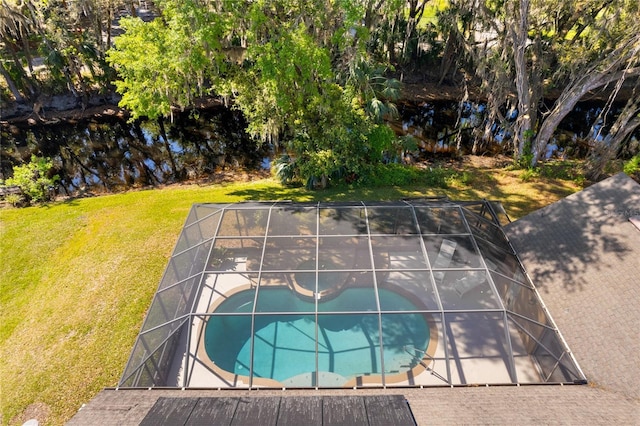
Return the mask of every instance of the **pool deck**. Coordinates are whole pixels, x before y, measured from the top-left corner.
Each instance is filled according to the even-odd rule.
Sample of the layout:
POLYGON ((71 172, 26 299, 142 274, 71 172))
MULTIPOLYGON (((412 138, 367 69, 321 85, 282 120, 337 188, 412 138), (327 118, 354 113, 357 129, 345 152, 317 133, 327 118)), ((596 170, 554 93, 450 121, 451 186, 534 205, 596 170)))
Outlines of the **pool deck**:
POLYGON ((640 276, 640 232, 628 220, 627 213, 640 211, 640 186, 624 175, 617 175, 514 222, 506 227, 507 234, 518 251, 529 274, 537 285, 543 300, 589 381, 588 385, 550 385, 367 389, 281 390, 166 390, 126 390, 104 389, 70 420, 69 425, 120 425, 139 424, 160 397, 218 397, 309 396, 318 395, 343 396, 401 394, 405 396, 419 425, 479 424, 528 425, 551 424, 640 425, 640 341, 637 330, 640 319, 640 292, 637 287, 640 276))
MULTIPOLYGON (((454 352, 447 366, 445 347, 438 337, 444 334, 440 322, 434 322, 429 314, 429 324, 431 337, 426 358, 419 364, 410 369, 396 373, 387 373, 385 383, 389 386, 445 386, 448 369, 453 384, 482 383, 508 383, 513 382, 508 368, 509 361, 506 353, 498 350, 489 351, 481 339, 471 339, 464 336, 490 336, 491 340, 501 341, 505 328, 467 319, 448 322, 448 333, 452 338, 450 350, 454 352)), ((223 370, 212 362, 206 352, 204 342, 206 320, 195 316, 192 328, 196 332, 192 334, 188 353, 179 354, 174 363, 171 375, 177 388, 187 374, 188 387, 203 388, 249 388, 251 384, 248 375, 242 375, 223 370), (188 370, 183 369, 186 361, 188 370)), ((215 283, 207 281, 199 303, 199 310, 212 312, 231 295, 250 289, 252 285, 249 279, 245 281, 229 280, 223 276, 217 278, 215 283)), ((519 336, 512 336, 512 347, 515 357, 515 367, 519 383, 539 382, 539 374, 523 346, 519 336)), ((323 388, 335 381, 335 387, 379 387, 383 385, 381 375, 361 376, 346 381, 340 376, 322 373, 320 378, 323 388)), ((292 378, 285 383, 265 378, 254 377, 252 387, 289 388, 314 388, 313 381, 309 375, 292 378)), ((415 298, 409 293, 405 292, 405 297, 415 298)))

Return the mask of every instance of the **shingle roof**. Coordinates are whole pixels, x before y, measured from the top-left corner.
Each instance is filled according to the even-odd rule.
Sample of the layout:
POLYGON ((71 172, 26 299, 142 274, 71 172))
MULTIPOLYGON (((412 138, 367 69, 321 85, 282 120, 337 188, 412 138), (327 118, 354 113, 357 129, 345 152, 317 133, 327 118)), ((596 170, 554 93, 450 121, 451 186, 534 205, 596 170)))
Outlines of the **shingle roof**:
POLYGON ((640 351, 637 327, 640 322, 640 293, 636 287, 640 281, 640 233, 627 219, 640 213, 640 186, 621 173, 507 225, 506 231, 549 310, 591 384, 585 386, 571 385, 559 386, 553 385, 387 389, 285 390, 126 390, 104 389, 71 420, 70 425, 108 425, 139 424, 160 397, 243 397, 353 396, 403 394, 419 424, 640 424, 640 371, 637 367, 640 351))
POLYGON ((507 233, 546 305, 586 376, 591 383, 636 399, 640 399, 640 340, 638 330, 640 318, 640 233, 628 220, 640 211, 640 185, 621 173, 526 216, 505 227, 507 233))
MULTIPOLYGON (((122 390, 104 389, 87 405, 80 410, 68 425, 94 426, 138 425, 160 397, 228 397, 232 396, 246 398, 270 396, 354 396, 396 394, 401 392, 407 400, 418 425, 485 424, 499 425, 583 424, 624 425, 637 424, 640 417, 640 404, 636 401, 623 398, 612 392, 595 387, 575 385, 533 385, 527 386, 460 387, 450 388, 415 388, 387 390, 382 389, 290 390, 284 391, 268 390, 253 391, 245 390, 122 390)), ((247 424, 262 424, 257 421, 247 424)))

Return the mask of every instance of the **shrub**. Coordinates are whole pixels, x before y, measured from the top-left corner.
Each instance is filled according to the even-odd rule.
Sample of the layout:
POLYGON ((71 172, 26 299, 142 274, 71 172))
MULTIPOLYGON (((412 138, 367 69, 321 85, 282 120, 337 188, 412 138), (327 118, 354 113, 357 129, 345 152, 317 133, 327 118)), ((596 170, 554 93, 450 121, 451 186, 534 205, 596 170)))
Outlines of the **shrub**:
POLYGON ((447 188, 451 180, 457 173, 455 170, 444 168, 439 165, 438 166, 429 168, 426 173, 425 184, 431 187, 447 188))
POLYGON ((30 163, 19 166, 13 166, 13 176, 5 181, 7 186, 17 186, 22 190, 27 202, 33 201, 37 202, 49 200, 51 191, 55 184, 59 179, 58 174, 50 178, 48 175, 53 165, 51 160, 47 158, 40 158, 32 155, 30 163))
POLYGON ((369 158, 370 163, 375 164, 384 160, 384 154, 393 148, 393 143, 395 139, 395 135, 392 129, 386 125, 379 125, 373 127, 367 136, 367 139, 370 147, 369 158))
POLYGON ((454 173, 449 176, 445 177, 445 183, 449 186, 456 186, 460 187, 471 186, 474 180, 474 175, 466 170, 461 173, 454 173))
POLYGON ((420 181, 422 173, 416 168, 396 163, 390 163, 388 164, 379 164, 371 166, 366 173, 360 180, 361 184, 374 186, 402 186, 416 183, 420 181))
POLYGON ((326 149, 315 152, 311 152, 306 155, 303 160, 298 162, 298 169, 302 178, 306 181, 306 186, 308 189, 321 188, 323 189, 327 187, 330 179, 340 175, 340 169, 339 162, 334 151, 330 149, 326 149))
POLYGON ((523 182, 527 182, 540 176, 540 169, 538 168, 527 168, 520 174, 520 178, 523 182))
POLYGON ((278 179, 282 184, 288 185, 294 182, 297 174, 297 167, 296 163, 290 156, 285 154, 280 157, 274 161, 273 168, 273 172, 278 179))
POLYGON ((518 166, 521 168, 529 169, 533 168, 533 161, 534 157, 533 148, 533 143, 532 143, 534 132, 531 130, 526 130, 523 135, 525 141, 523 151, 517 161, 518 166))
POLYGON ((23 202, 23 196, 19 194, 9 194, 4 197, 4 198, 6 202, 10 204, 14 207, 19 207, 23 202))
POLYGON ((625 163, 623 167, 623 171, 629 176, 640 173, 640 153, 638 154, 637 154, 625 163))

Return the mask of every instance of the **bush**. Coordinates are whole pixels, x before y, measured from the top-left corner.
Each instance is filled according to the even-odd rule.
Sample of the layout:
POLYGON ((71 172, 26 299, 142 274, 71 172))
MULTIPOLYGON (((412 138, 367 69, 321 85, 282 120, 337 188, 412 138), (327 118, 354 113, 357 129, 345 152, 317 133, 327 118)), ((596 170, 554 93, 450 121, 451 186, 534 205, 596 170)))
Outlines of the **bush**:
POLYGON ((449 186, 465 187, 473 185, 474 180, 474 175, 466 170, 461 173, 454 173, 449 176, 445 177, 445 183, 449 186))
POLYGON ((274 161, 273 168, 273 172, 278 179, 282 184, 288 185, 293 183, 296 178, 297 174, 297 167, 296 163, 290 156, 285 154, 280 157, 274 161))
POLYGON ((533 164, 534 153, 533 152, 533 145, 532 141, 534 132, 531 130, 526 130, 523 135, 525 139, 523 150, 520 157, 516 160, 518 167, 525 169, 529 169, 533 168, 532 164, 533 164))
POLYGON ((418 183, 421 179, 422 173, 416 168, 396 163, 390 163, 388 164, 379 164, 371 166, 367 171, 365 175, 361 177, 360 182, 365 185, 376 186, 400 186, 418 183))
POLYGON ((367 136, 367 140, 369 145, 369 156, 368 161, 372 164, 382 162, 386 153, 393 148, 393 143, 395 139, 395 135, 392 129, 386 125, 380 125, 373 127, 367 136))
POLYGON ((520 178, 523 182, 527 182, 533 179, 540 177, 540 169, 538 168, 527 168, 520 174, 520 178))
POLYGON ((338 159, 334 151, 330 149, 326 149, 315 152, 311 152, 306 155, 303 160, 298 162, 298 169, 302 178, 306 181, 306 187, 309 189, 321 188, 323 189, 327 187, 330 179, 340 174, 340 168, 338 159))
POLYGON ((371 167, 365 175, 361 177, 359 182, 365 185, 376 186, 402 186, 418 184, 439 188, 447 188, 451 184, 458 183, 466 185, 473 179, 472 175, 466 172, 461 174, 453 170, 437 166, 425 170, 397 163, 390 163, 388 164, 379 164, 371 167))
POLYGON ((36 201, 34 202, 46 201, 50 199, 51 190, 59 179, 58 174, 50 178, 48 175, 53 165, 51 160, 47 158, 40 158, 32 155, 30 163, 19 166, 13 166, 13 176, 5 181, 6 186, 17 186, 22 190, 27 202, 36 201))
POLYGON ((14 207, 18 207, 22 205, 23 201, 23 196, 19 194, 9 194, 4 197, 4 198, 6 202, 10 204, 14 207))
POLYGON ((458 176, 458 174, 455 170, 444 168, 438 165, 438 166, 429 168, 426 173, 426 177, 425 182, 428 186, 440 188, 447 188, 450 182, 458 176))
POLYGON ((629 176, 640 173, 640 153, 638 154, 637 154, 625 163, 623 167, 623 171, 629 176))

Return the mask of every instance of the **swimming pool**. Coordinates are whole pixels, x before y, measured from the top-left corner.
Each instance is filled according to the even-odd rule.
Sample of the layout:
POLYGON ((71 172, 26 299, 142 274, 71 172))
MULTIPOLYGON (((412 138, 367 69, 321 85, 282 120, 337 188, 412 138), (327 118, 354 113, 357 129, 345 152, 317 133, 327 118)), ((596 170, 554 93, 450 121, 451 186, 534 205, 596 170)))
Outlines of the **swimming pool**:
POLYGON ((355 380, 381 381, 383 371, 387 377, 404 373, 418 366, 432 339, 428 317, 421 313, 401 312, 421 310, 415 304, 401 295, 388 289, 379 289, 380 302, 397 313, 378 313, 369 288, 346 288, 336 298, 318 303, 318 315, 315 314, 315 303, 298 297, 287 287, 276 287, 259 289, 259 302, 262 307, 268 306, 272 313, 256 314, 254 322, 254 339, 251 339, 252 319, 250 314, 253 308, 254 290, 245 290, 230 296, 215 309, 215 313, 224 313, 230 315, 212 315, 207 322, 204 334, 204 345, 207 355, 216 367, 239 376, 249 376, 252 369, 254 379, 271 379, 285 386, 348 386, 355 380), (354 314, 344 313, 347 307, 354 314), (283 314, 282 311, 299 313, 283 314))

